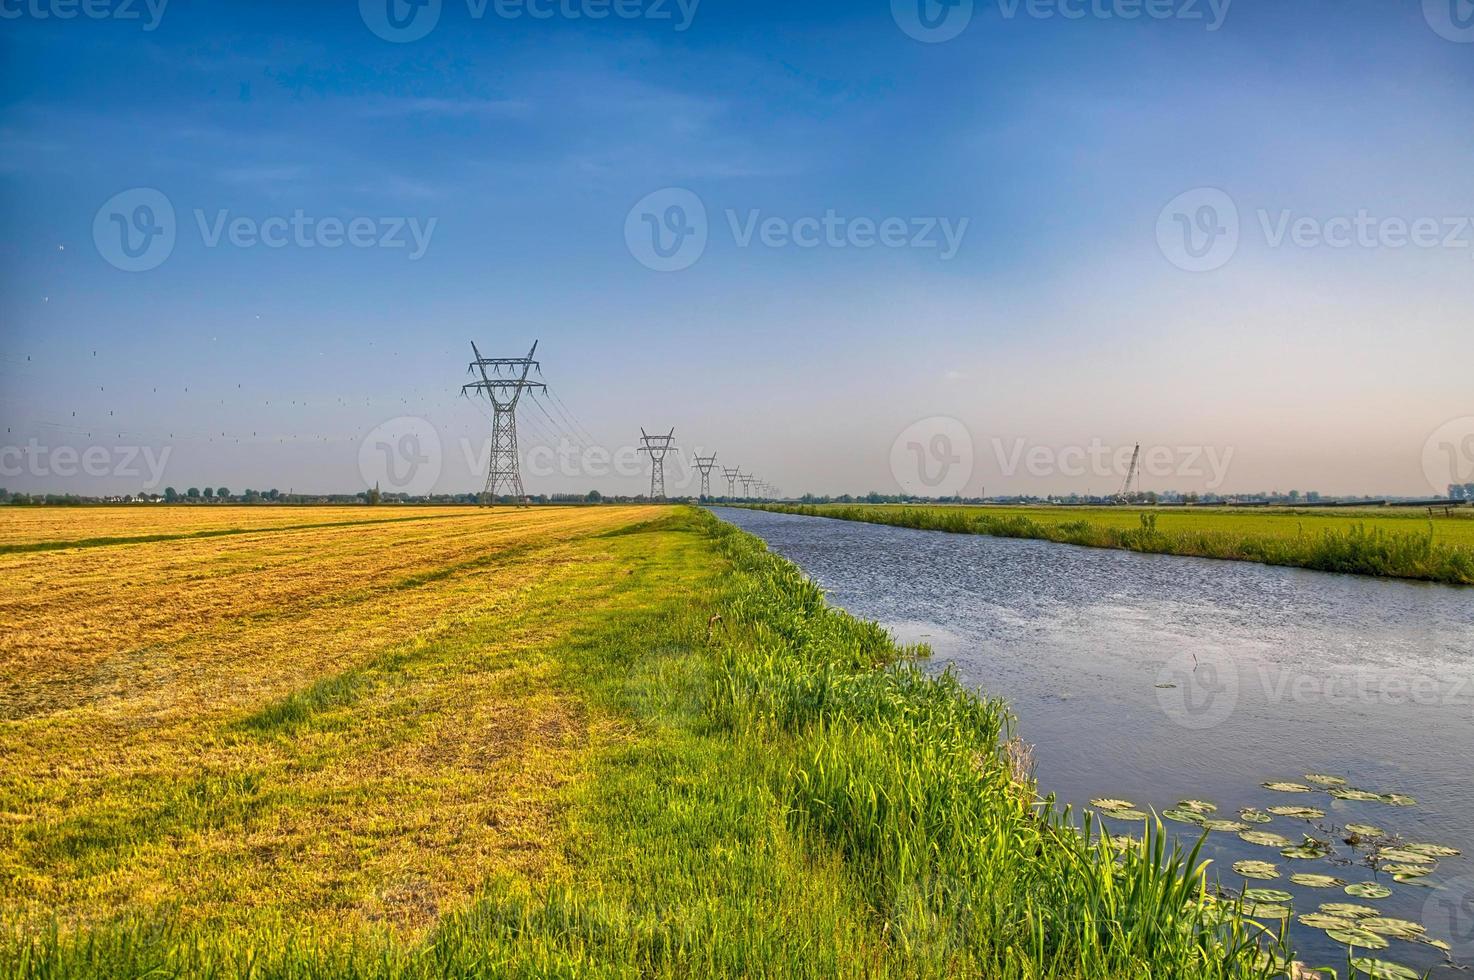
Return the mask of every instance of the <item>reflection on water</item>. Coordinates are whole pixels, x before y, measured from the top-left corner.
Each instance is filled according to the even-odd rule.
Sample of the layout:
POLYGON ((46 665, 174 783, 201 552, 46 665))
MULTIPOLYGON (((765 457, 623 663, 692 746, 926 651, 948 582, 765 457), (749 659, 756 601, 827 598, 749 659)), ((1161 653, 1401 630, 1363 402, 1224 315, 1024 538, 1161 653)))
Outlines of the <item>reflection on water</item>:
MULTIPOLYGON (((950 665, 968 685, 1009 700, 1023 738, 1035 745, 1041 787, 1074 806, 1100 796, 1123 797, 1160 810, 1190 796, 1214 800, 1229 818, 1241 807, 1300 803, 1327 810, 1326 827, 1362 822, 1380 825, 1409 839, 1458 846, 1465 856, 1444 861, 1425 887, 1394 883, 1394 897, 1374 903, 1384 914, 1422 921, 1469 963, 1474 956, 1474 590, 1227 562, 1152 555, 720 508, 719 516, 765 539, 772 549, 797 563, 826 590, 832 603, 887 626, 900 641, 929 643, 935 671, 950 665), (1366 789, 1407 794, 1420 801, 1414 809, 1269 792, 1260 784, 1315 772, 1337 774, 1366 789)), ((1338 891, 1301 888, 1287 882, 1290 872, 1326 872, 1354 882, 1376 878, 1370 868, 1281 859, 1276 852, 1213 833, 1206 851, 1226 885, 1238 885, 1228 866, 1241 859, 1277 860, 1286 879, 1257 883, 1295 892, 1297 912, 1312 911, 1319 903, 1352 900, 1338 891)), ((1344 949, 1314 930, 1296 927, 1295 942, 1312 964, 1345 965, 1344 949)), ((1395 941, 1376 955, 1427 970, 1443 961, 1432 948, 1395 941)), ((1278 817, 1268 828, 1293 839, 1315 827, 1278 817)), ((1343 846, 1336 861, 1356 857, 1343 846)))

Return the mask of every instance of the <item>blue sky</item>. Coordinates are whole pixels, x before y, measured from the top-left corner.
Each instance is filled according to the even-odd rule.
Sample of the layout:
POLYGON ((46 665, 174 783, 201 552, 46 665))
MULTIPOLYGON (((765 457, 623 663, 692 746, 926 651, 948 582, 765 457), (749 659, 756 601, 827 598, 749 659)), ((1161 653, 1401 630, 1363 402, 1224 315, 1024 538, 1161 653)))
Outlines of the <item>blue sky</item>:
MULTIPOLYGON (((484 414, 457 396, 472 339, 496 354, 521 354, 538 337, 545 375, 572 418, 529 409, 524 450, 560 437, 618 453, 646 429, 675 427, 682 450, 713 452, 792 491, 896 490, 914 433, 967 441, 965 492, 1115 491, 1113 468, 1060 466, 1071 448, 1143 444, 1172 450, 1149 488, 1430 494, 1440 445, 1460 446, 1474 408, 1474 227, 1473 39, 1434 2, 1156 0, 1157 17, 1121 18, 1133 0, 1093 0, 1079 19, 1002 0, 928 11, 961 32, 935 44, 908 36, 906 3, 624 2, 631 17, 590 18, 601 0, 560 0, 535 19, 523 7, 444 0, 427 35, 397 44, 373 33, 374 3, 169 3, 155 20, 144 3, 96 2, 106 17, 58 19, 66 0, 2 0, 0 127, 0 414, 4 447, 168 447, 167 484, 360 489, 360 446, 374 428, 403 415, 427 420, 443 447, 437 490, 480 489, 470 458, 487 434, 484 414), (669 188, 693 194, 704 210, 705 247, 687 267, 657 272, 625 238, 632 207, 669 188), (1232 256, 1201 272, 1171 246, 1174 198, 1195 221, 1201 188, 1222 190, 1242 223, 1232 256), (139 188, 160 194, 174 213, 172 251, 146 271, 125 271, 106 236, 134 219, 139 188), (307 247, 323 224, 363 220, 363 246, 307 247), (312 232, 270 248, 251 236, 297 217, 312 232), (846 245, 791 243, 828 214, 846 245), (1400 244, 1397 222, 1434 221, 1438 243, 1400 244), (895 246, 854 247, 886 220, 899 221, 895 246), (1336 222, 1361 216, 1367 237, 1336 248, 1336 222), (1223 474, 1187 463, 1191 450, 1232 461, 1223 474)), ((529 490, 639 491, 645 479, 580 457, 528 477, 529 490)), ((27 464, 0 485, 96 492, 140 487, 116 465, 73 476, 27 464)))

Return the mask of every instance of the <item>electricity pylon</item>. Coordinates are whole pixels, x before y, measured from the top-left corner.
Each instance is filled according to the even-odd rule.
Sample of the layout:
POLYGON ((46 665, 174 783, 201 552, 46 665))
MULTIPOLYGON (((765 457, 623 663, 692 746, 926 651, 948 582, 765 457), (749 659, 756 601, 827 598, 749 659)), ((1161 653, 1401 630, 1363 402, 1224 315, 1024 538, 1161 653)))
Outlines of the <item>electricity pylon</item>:
POLYGON ((537 345, 536 340, 525 358, 483 358, 475 344, 471 343, 476 359, 468 366, 468 371, 478 370, 482 380, 462 386, 462 395, 474 391, 484 394, 493 405, 494 415, 492 449, 487 479, 483 493, 483 500, 495 504, 499 489, 504 489, 506 495, 518 498, 525 496, 520 473, 516 426, 516 408, 523 390, 546 389, 545 383, 528 381, 529 373, 535 369, 541 374, 539 362, 533 359, 537 345))
POLYGON ((710 474, 715 465, 717 458, 714 454, 708 457, 694 456, 694 463, 701 475, 701 485, 700 498, 710 498, 710 474))
POLYGON ((751 487, 758 482, 756 477, 749 475, 739 477, 740 482, 742 482, 744 489, 743 493, 744 499, 751 499, 751 487))
POLYGON ((728 499, 735 499, 735 484, 741 477, 740 468, 730 468, 730 469, 723 467, 723 473, 728 483, 728 499))
POLYGON ((642 446, 639 451, 649 453, 652 461, 650 496, 652 500, 665 500, 665 491, 663 465, 667 453, 674 449, 673 440, 674 427, 666 436, 649 436, 642 427, 642 446))

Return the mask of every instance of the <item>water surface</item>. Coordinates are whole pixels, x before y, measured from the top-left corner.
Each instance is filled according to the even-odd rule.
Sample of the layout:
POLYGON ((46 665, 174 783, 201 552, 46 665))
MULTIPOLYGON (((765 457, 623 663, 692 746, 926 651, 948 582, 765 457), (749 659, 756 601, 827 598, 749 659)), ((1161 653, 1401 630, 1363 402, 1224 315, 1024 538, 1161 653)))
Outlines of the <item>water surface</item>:
MULTIPOLYGON (((1356 852, 1341 844, 1333 861, 1300 861, 1216 832, 1205 851, 1226 886, 1242 884, 1229 866, 1241 859, 1274 860, 1285 878, 1250 884, 1293 892, 1297 914, 1325 902, 1359 902, 1424 924, 1464 962, 1474 963, 1474 633, 1474 590, 1240 563, 1083 548, 1046 542, 925 531, 720 507, 717 515, 755 534, 814 578, 836 605, 886 626, 899 640, 931 645, 930 671, 952 667, 968 685, 1009 700, 1022 738, 1034 745, 1041 789, 1077 806, 1095 797, 1122 797, 1159 811, 1189 797, 1214 800, 1229 819, 1243 806, 1308 805, 1328 812, 1319 825, 1278 817, 1264 828, 1295 840, 1306 832, 1338 841, 1345 823, 1371 823, 1411 840, 1458 846, 1465 856, 1444 860, 1423 887, 1396 883, 1355 862, 1356 852), (1301 779, 1305 773, 1338 774, 1363 789, 1406 794, 1419 801, 1410 808, 1270 792, 1262 782, 1301 779), (1350 882, 1379 880, 1394 888, 1393 897, 1375 902, 1291 884, 1290 873, 1331 873, 1350 882)), ((1393 939, 1389 950, 1361 953, 1455 977, 1439 951, 1393 939)), ((1318 931, 1295 927, 1296 945, 1312 965, 1345 965, 1345 951, 1318 931)))

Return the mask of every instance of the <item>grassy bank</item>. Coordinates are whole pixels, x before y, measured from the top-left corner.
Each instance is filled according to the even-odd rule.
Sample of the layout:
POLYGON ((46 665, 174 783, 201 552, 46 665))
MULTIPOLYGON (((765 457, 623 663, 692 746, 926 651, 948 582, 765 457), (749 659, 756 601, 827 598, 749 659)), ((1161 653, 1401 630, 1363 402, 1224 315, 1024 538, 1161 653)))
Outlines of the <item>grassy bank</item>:
MULTIPOLYGON (((1005 707, 918 672, 880 629, 826 607, 816 587, 755 539, 692 509, 629 509, 564 517, 487 515, 477 524, 318 530, 308 561, 344 590, 273 596, 268 610, 231 587, 241 608, 221 618, 214 642, 242 642, 293 608, 297 627, 277 660, 225 657, 201 665, 216 699, 194 696, 196 675, 181 669, 137 691, 89 661, 87 677, 55 680, 55 704, 35 692, 9 707, 0 737, 5 934, 0 974, 36 978, 87 976, 681 976, 1260 977, 1250 924, 1216 925, 1194 857, 1168 848, 1158 829, 1140 850, 1086 839, 1034 795, 1025 747, 1012 738, 1005 707), (420 542, 404 588, 377 593, 360 585, 354 533, 420 542), (358 624, 383 621, 408 596, 421 618, 410 635, 360 632, 358 624), (500 562, 467 562, 459 538, 476 534, 500 562), (331 625, 345 650, 311 650, 318 621, 331 625)), ((149 567, 132 544, 132 579, 165 583, 182 549, 246 549, 237 537, 175 544, 149 567)), ((94 556, 85 551, 6 555, 34 581, 94 556)), ((37 625, 29 646, 8 650, 6 689, 23 689, 26 657, 52 642, 37 625)), ((163 636, 158 648, 190 654, 192 638, 163 636)), ((234 568, 248 577, 271 559, 255 553, 234 568)))
POLYGON ((1463 514, 1435 519, 1424 516, 1370 516, 1360 513, 1335 514, 1324 512, 1271 514, 1227 511, 1200 512, 1077 508, 1031 509, 930 506, 846 505, 773 505, 754 505, 770 511, 929 530, 1043 540, 1082 546, 1253 562, 1369 576, 1401 578, 1462 585, 1474 584, 1474 520, 1463 514))

